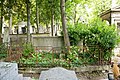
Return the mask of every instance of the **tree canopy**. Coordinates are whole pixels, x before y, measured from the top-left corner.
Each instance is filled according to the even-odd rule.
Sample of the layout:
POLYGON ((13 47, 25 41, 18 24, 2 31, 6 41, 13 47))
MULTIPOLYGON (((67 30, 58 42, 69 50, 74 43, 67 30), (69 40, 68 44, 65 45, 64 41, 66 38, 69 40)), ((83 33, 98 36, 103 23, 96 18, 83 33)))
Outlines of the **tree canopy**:
MULTIPOLYGON (((79 21, 85 20, 87 22, 92 18, 93 18, 98 15, 102 12, 110 8, 111 6, 111 0, 93 0, 95 1, 91 0, 66 0, 66 13, 68 24, 72 22, 73 23, 75 23, 79 21)), ((55 22, 57 22, 61 20, 60 17, 60 0, 30 0, 30 5, 31 11, 30 16, 31 14, 31 24, 34 24, 36 20, 36 4, 38 4, 39 16, 39 24, 43 25, 44 24, 48 23, 48 25, 51 21, 49 20, 51 20, 51 16, 52 16, 51 10, 53 10, 55 22)), ((2 16, 4 16, 5 20, 5 21, 9 20, 9 11, 15 16, 11 16, 13 17, 13 21, 12 23, 13 25, 18 23, 20 21, 25 21, 27 20, 26 5, 26 0, 1 0, 0 3, 0 9, 1 9, 3 5, 3 15, 0 14, 2 16)), ((1 10, 0 12, 1 14, 1 10)))
MULTIPOLYGON (((6 22, 9 26, 10 27, 15 27, 13 26, 18 24, 17 23, 21 21, 25 21, 25 22, 29 21, 29 24, 32 25, 37 26, 37 28, 41 26, 47 26, 45 27, 51 26, 51 31, 53 34, 53 26, 58 24, 61 25, 62 25, 61 18, 60 4, 60 0, 1 0, 0 3, 0 7, 1 25, 2 27, 2 20, 4 17, 4 22, 6 22), (29 8, 30 10, 28 14, 27 12, 28 12, 27 1, 29 4, 29 8), (28 16, 29 18, 31 20, 28 20, 28 16), (29 14, 29 17, 28 15, 29 14)), ((81 22, 86 24, 90 23, 91 19, 95 18, 101 14, 101 12, 105 11, 111 8, 112 2, 111 0, 92 0, 65 0, 65 15, 67 23, 66 24, 68 28, 70 25, 74 25, 74 28, 76 24, 81 23, 81 22)), ((117 0, 117 4, 119 4, 119 1, 117 0)))

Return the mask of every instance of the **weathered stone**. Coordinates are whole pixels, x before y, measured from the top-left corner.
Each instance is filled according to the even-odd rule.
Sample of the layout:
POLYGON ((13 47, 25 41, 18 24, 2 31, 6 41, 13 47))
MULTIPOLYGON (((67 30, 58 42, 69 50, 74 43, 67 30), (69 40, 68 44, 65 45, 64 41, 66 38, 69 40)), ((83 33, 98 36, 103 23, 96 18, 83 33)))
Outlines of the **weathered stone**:
POLYGON ((47 71, 42 71, 40 76, 39 79, 40 80, 78 80, 78 77, 77 79, 76 75, 74 71, 72 71, 59 67, 55 67, 57 68, 52 68, 47 71))
POLYGON ((0 62, 0 80, 11 80, 18 75, 18 68, 16 63, 12 63, 0 62))
POLYGON ((29 77, 23 77, 23 75, 22 74, 18 74, 18 68, 17 63, 12 63, 4 62, 0 62, 0 80, 31 80, 31 78, 29 77))

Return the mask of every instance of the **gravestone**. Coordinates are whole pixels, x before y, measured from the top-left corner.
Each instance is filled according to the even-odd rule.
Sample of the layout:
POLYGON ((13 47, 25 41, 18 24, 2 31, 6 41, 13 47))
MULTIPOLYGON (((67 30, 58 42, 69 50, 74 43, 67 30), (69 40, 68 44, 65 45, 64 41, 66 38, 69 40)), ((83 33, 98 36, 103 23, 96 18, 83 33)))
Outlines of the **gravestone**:
POLYGON ((13 80, 18 74, 18 69, 17 64, 14 63, 14 64, 4 62, 0 62, 0 80, 13 80))
POLYGON ((1 62, 0 63, 0 80, 31 80, 31 78, 29 77, 23 77, 23 74, 19 74, 18 71, 18 67, 17 63, 1 62))
POLYGON ((76 76, 75 72, 70 70, 65 69, 60 67, 54 67, 56 68, 52 68, 47 71, 42 71, 40 76, 39 79, 40 80, 78 80, 78 78, 76 76))

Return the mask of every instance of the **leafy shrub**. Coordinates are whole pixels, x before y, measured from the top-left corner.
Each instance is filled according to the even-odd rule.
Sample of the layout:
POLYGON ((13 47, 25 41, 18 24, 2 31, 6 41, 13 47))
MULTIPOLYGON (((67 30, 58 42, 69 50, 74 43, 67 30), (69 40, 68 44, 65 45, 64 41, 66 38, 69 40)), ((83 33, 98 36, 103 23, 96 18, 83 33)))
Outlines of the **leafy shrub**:
POLYGON ((3 58, 5 58, 7 55, 7 50, 8 50, 4 43, 3 43, 1 44, 0 45, 0 59, 3 58))
POLYGON ((31 43, 25 43, 23 46, 23 56, 27 58, 29 56, 31 56, 31 53, 34 53, 34 48, 31 43))
POLYGON ((80 41, 83 41, 83 46, 87 48, 88 51, 85 54, 83 51, 83 54, 87 55, 89 56, 83 56, 88 60, 88 62, 94 63, 95 61, 96 63, 99 57, 100 57, 99 54, 101 54, 101 59, 105 60, 109 60, 111 58, 112 54, 112 48, 113 50, 118 43, 120 39, 119 35, 117 35, 118 33, 115 26, 112 25, 112 26, 107 25, 105 21, 101 21, 103 20, 99 18, 94 19, 93 22, 92 20, 90 24, 83 24, 81 23, 77 25, 74 27, 72 27, 72 26, 68 28, 68 34, 70 38, 71 45, 73 46, 77 46, 80 41), (86 58, 91 55, 92 53, 94 57, 94 61, 93 59, 88 59, 86 58))
POLYGON ((71 46, 70 50, 71 48, 71 52, 67 55, 70 61, 73 62, 77 61, 78 59, 79 51, 78 53, 79 49, 80 48, 73 46, 71 46))
POLYGON ((92 53, 93 51, 94 50, 96 50, 97 53, 96 54, 97 56, 100 52, 101 56, 101 58, 104 60, 109 60, 110 57, 111 59, 112 53, 111 54, 112 49, 114 49, 117 44, 119 40, 119 35, 117 35, 116 27, 114 26, 108 26, 105 21, 102 21, 102 20, 98 18, 94 20, 91 24, 89 30, 89 35, 86 35, 86 39, 85 37, 86 42, 85 42, 87 46, 92 46, 90 45, 92 45, 94 49, 92 50, 90 47, 89 48, 90 52, 92 53))

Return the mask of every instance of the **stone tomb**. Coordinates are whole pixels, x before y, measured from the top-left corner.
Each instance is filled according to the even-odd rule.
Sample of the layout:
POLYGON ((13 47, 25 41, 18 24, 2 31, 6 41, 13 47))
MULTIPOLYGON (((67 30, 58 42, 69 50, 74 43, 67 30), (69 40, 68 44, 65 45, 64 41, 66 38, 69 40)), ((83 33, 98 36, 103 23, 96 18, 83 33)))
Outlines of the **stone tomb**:
POLYGON ((39 79, 40 80, 78 80, 78 77, 77 79, 76 75, 74 71, 72 71, 59 67, 54 67, 56 68, 52 68, 47 71, 42 71, 40 76, 39 79))
POLYGON ((31 80, 31 78, 29 77, 23 77, 23 75, 22 74, 18 74, 18 68, 17 63, 12 63, 4 62, 0 62, 0 80, 31 80))

